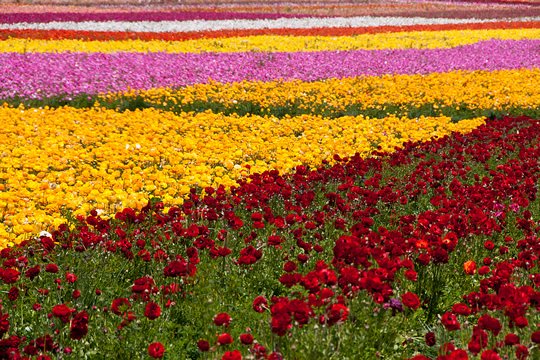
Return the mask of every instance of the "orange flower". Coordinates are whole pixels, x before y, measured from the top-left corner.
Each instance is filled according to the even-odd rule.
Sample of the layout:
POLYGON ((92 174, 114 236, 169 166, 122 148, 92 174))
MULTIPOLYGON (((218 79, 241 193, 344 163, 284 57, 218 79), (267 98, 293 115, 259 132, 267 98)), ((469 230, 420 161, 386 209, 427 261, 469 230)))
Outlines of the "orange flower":
POLYGON ((472 260, 468 260, 470 261, 466 261, 463 265, 464 270, 467 275, 471 275, 475 274, 476 270, 476 263, 472 260))
POLYGON ((423 240, 418 240, 416 243, 416 247, 419 249, 427 249, 428 247, 428 242, 426 240, 422 239, 423 240))

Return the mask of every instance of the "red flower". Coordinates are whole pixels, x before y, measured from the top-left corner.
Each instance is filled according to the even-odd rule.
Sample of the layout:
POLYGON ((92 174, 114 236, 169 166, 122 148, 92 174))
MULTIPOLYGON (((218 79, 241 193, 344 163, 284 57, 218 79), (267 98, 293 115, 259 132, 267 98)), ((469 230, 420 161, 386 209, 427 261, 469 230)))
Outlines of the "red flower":
POLYGON ((157 318, 161 315, 161 310, 160 306, 156 303, 152 301, 146 304, 144 315, 149 319, 151 320, 155 320, 157 318))
POLYGON ((223 333, 219 335, 218 336, 217 341, 219 345, 227 345, 232 343, 233 341, 233 339, 231 335, 227 333, 223 333))
POLYGON ((452 306, 452 312, 459 315, 463 315, 466 316, 471 314, 471 309, 465 304, 461 303, 457 303, 452 306))
POLYGON ((520 340, 518 335, 511 333, 510 333, 506 335, 504 341, 505 345, 510 346, 517 344, 519 344, 520 340))
POLYGON ((148 347, 148 353, 150 357, 155 358, 162 358, 164 354, 165 350, 164 345, 159 342, 153 342, 155 343, 151 343, 148 347))
POLYGON ((268 303, 266 299, 262 296, 257 296, 254 300, 252 306, 255 312, 262 313, 268 308, 268 303))
POLYGON ((189 274, 188 265, 186 261, 173 260, 175 261, 170 262, 164 269, 164 275, 167 277, 172 277, 185 276, 189 274))
POLYGON ((88 323, 89 317, 87 312, 83 310, 75 315, 71 323, 70 330, 70 338, 74 340, 79 340, 83 338, 88 332, 88 323))
POLYGON ((219 313, 214 317, 213 321, 216 326, 229 326, 232 320, 232 319, 229 314, 225 313, 219 313))
POLYGON ((500 360, 501 358, 497 352, 493 350, 485 350, 481 355, 481 360, 500 360))
POLYGON ((19 289, 15 286, 13 286, 8 292, 8 299, 11 301, 15 301, 18 299, 19 295, 19 289))
POLYGON ((19 278, 20 272, 15 269, 10 268, 6 269, 0 269, 0 276, 5 283, 7 284, 11 284, 16 282, 19 278))
POLYGON ((432 332, 427 332, 425 336, 425 341, 428 346, 434 346, 436 343, 436 338, 434 333, 432 332))
POLYGON ((40 272, 40 266, 38 265, 35 266, 30 268, 25 272, 25 276, 31 280, 33 280, 40 272))
POLYGON ((45 268, 45 271, 51 273, 57 273, 59 270, 58 266, 56 264, 52 263, 51 264, 47 264, 45 268))
POLYGON ((229 351, 225 352, 223 356, 222 355, 222 360, 241 360, 242 358, 241 352, 238 350, 232 350, 234 351, 229 351))
POLYGON ((111 310, 114 314, 119 315, 121 315, 125 313, 131 308, 131 304, 127 298, 117 298, 112 301, 111 308, 111 310))
POLYGON ((77 276, 73 273, 71 273, 67 272, 66 275, 66 281, 69 283, 73 283, 77 280, 77 276))
POLYGON ((64 323, 68 323, 72 313, 72 309, 70 309, 67 305, 63 304, 59 305, 57 305, 52 308, 52 315, 58 318, 64 323))
POLYGON ((254 339, 252 335, 248 333, 244 333, 242 334, 241 334, 239 338, 240 338, 240 342, 245 345, 249 345, 253 343, 254 339))
POLYGON ((531 341, 537 344, 540 344, 540 330, 536 331, 531 334, 531 341))
POLYGON ((451 331, 460 329, 460 324, 457 319, 456 315, 455 315, 450 312, 446 312, 446 313, 442 315, 441 321, 443 325, 444 325, 446 329, 451 331))
POLYGON ((411 292, 407 292, 402 295, 401 299, 403 304, 404 305, 414 310, 418 309, 419 308, 421 304, 419 299, 417 295, 411 292))
POLYGON ((202 339, 197 342, 197 347, 198 347, 200 351, 205 352, 209 351, 210 347, 209 341, 205 340, 202 339))

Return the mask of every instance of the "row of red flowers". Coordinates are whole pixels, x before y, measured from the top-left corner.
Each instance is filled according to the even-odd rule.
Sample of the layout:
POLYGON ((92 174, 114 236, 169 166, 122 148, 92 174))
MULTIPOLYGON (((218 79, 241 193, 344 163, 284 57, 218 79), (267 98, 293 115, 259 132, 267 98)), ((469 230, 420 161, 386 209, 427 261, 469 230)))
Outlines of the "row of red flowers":
POLYGON ((494 120, 467 135, 457 134, 427 143, 408 145, 392 154, 375 153, 370 159, 335 157, 333 166, 326 162, 316 169, 299 166, 294 174, 283 176, 274 171, 252 175, 229 193, 223 188, 194 190, 183 206, 164 211, 164 204, 155 198, 140 212, 127 208, 111 219, 101 218, 96 212, 76 219, 45 236, 2 251, 0 345, 0 358, 46 357, 122 348, 123 356, 138 357, 143 351, 154 358, 216 352, 225 359, 238 359, 249 353, 256 359, 309 358, 323 348, 319 336, 328 336, 328 353, 369 358, 383 352, 388 356, 447 359, 462 359, 478 355, 483 359, 498 359, 509 356, 521 359, 538 355, 540 308, 539 224, 540 121, 524 118, 494 120), (388 332, 405 339, 396 349, 374 340, 388 332), (364 345, 365 333, 373 337, 373 343, 364 345), (338 346, 348 339, 357 347, 338 346), (391 324, 382 331, 376 327, 391 324), (398 321, 402 328, 391 328, 398 321))
POLYGON ((135 32, 89 31, 55 30, 12 30, 6 29, 0 30, 0 40, 11 38, 21 38, 53 40, 64 39, 78 39, 102 41, 125 40, 154 40, 177 41, 208 38, 220 38, 271 35, 290 36, 350 36, 354 35, 396 32, 427 31, 499 29, 524 29, 540 27, 540 21, 521 21, 517 22, 505 21, 497 21, 495 22, 427 25, 395 26, 357 27, 338 28, 330 27, 303 29, 287 29, 283 28, 271 29, 220 30, 216 31, 204 31, 177 33, 135 32))

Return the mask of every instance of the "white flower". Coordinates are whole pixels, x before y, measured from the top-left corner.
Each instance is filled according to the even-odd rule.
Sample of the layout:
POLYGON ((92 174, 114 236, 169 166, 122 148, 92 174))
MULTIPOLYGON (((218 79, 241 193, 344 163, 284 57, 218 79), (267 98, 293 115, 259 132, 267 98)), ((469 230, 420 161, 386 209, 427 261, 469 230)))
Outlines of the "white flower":
POLYGON ((51 234, 47 231, 42 231, 39 233, 39 237, 45 237, 52 238, 52 234, 51 234))

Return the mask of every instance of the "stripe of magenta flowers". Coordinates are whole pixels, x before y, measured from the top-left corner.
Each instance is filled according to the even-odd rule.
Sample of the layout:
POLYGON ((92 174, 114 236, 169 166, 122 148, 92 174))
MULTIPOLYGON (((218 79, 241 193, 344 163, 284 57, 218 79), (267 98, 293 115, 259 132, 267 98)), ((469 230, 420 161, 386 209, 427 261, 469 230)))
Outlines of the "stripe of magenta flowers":
POLYGON ((251 19, 268 19, 312 17, 314 16, 305 15, 253 13, 188 11, 169 11, 165 12, 149 11, 136 11, 134 12, 114 12, 102 13, 90 12, 86 13, 76 12, 58 12, 40 13, 36 12, 18 13, 10 13, 0 14, 0 23, 12 24, 24 22, 29 23, 44 23, 56 21, 63 22, 67 21, 71 22, 94 21, 172 21, 199 20, 218 20, 251 19))
POLYGON ((461 70, 496 70, 540 67, 539 40, 489 40, 470 45, 447 49, 421 50, 413 49, 399 50, 298 52, 294 53, 259 53, 255 52, 237 53, 172 54, 162 53, 6 53, 0 54, 0 98, 19 97, 37 99, 55 96, 66 96, 121 91, 128 89, 146 89, 160 87, 176 87, 207 82, 211 79, 224 83, 248 80, 254 81, 293 80, 313 81, 321 79, 390 74, 423 74, 461 70))
POLYGON ((0 30, 0 40, 11 38, 46 39, 76 39, 106 41, 138 39, 143 40, 156 40, 177 41, 206 38, 216 38, 239 37, 266 35, 299 36, 346 36, 375 33, 398 32, 429 31, 462 30, 503 29, 517 29, 540 28, 540 21, 524 22, 516 22, 500 21, 502 22, 428 25, 396 26, 329 28, 293 29, 261 29, 208 31, 181 33, 128 32, 86 31, 60 30, 0 30))

